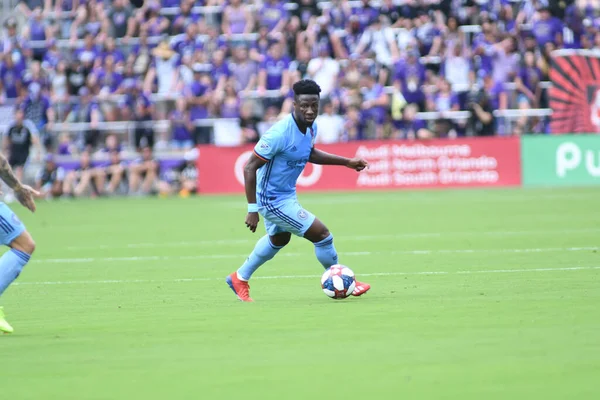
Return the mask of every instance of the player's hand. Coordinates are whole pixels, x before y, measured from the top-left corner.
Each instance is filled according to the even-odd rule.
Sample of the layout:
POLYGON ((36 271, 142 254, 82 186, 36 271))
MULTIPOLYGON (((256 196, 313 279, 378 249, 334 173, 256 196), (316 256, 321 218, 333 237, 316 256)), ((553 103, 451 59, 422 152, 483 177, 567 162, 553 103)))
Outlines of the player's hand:
POLYGON ((356 171, 361 171, 368 167, 368 165, 369 165, 367 161, 361 158, 354 158, 350 159, 347 165, 347 167, 355 170, 356 171))
POLYGON ((34 197, 40 197, 41 195, 39 192, 27 185, 22 185, 21 187, 14 190, 15 197, 16 197, 20 204, 27 208, 32 212, 35 212, 36 208, 34 197))
POLYGON ((256 212, 251 212, 247 214, 245 222, 246 226, 254 233, 256 230, 259 220, 259 214, 256 212))

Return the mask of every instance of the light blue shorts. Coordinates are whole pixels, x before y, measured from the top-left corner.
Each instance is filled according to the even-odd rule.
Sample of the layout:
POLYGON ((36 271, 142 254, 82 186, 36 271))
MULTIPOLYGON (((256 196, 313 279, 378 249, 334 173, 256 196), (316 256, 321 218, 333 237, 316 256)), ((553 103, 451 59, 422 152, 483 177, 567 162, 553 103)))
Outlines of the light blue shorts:
POLYGON ((8 245, 12 242, 25 231, 25 226, 19 219, 13 211, 4 203, 0 203, 0 244, 4 245, 8 245))
POLYGON ((263 217, 265 221, 265 227, 268 235, 272 236, 279 233, 289 232, 302 238, 313 223, 316 217, 311 213, 303 208, 295 198, 290 200, 280 202, 276 204, 270 204, 259 207, 259 212, 263 217))

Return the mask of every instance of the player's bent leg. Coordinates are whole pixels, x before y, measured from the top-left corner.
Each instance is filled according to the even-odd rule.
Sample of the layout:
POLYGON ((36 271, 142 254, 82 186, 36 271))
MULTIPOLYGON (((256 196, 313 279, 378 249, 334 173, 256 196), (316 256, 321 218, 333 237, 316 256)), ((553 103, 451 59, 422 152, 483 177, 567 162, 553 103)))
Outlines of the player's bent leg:
MULTIPOLYGON (((317 258, 326 269, 330 268, 333 264, 338 264, 338 257, 337 252, 333 244, 333 236, 322 222, 316 217, 313 223, 303 236, 315 245, 315 253, 317 258)), ((363 282, 356 281, 356 287, 352 294, 354 296, 361 296, 370 290, 370 285, 363 282)))
MULTIPOLYGON (((29 262, 31 255, 35 249, 35 243, 30 235, 19 220, 15 218, 11 223, 7 223, 6 219, 2 216, 0 225, 5 233, 7 230, 11 233, 2 236, 3 243, 8 243, 11 249, 3 254, 0 258, 0 297, 8 287, 16 280, 25 266, 29 262)), ((11 325, 6 321, 3 309, 0 307, 0 331, 7 333, 11 333, 14 331, 11 325)))
POLYGON ((304 237, 315 245, 315 253, 317 258, 326 270, 333 265, 338 263, 338 255, 333 243, 333 236, 322 222, 316 217, 309 229, 305 232, 304 237))
POLYGON ((238 270, 227 277, 226 281, 230 287, 241 301, 252 301, 249 294, 249 286, 248 282, 254 272, 262 265, 274 257, 278 252, 282 248, 290 242, 291 234, 287 232, 281 232, 270 235, 264 235, 257 243, 254 249, 244 263, 238 270))

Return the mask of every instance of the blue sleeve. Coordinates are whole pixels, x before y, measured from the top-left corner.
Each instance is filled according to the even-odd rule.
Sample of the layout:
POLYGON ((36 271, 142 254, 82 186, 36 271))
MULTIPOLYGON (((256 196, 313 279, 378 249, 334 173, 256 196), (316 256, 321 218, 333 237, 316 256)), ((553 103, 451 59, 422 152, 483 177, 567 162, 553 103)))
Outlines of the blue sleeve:
POLYGON ((264 134, 254 148, 254 152, 257 156, 265 161, 269 161, 279 153, 285 148, 285 137, 283 133, 279 131, 270 130, 264 134))

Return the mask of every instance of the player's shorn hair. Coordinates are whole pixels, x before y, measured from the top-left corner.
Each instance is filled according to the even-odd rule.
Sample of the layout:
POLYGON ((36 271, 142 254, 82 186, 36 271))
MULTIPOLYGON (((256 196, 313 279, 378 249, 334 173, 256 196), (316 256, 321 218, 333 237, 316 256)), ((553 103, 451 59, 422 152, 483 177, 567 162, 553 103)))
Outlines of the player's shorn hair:
POLYGON ((319 85, 315 81, 307 79, 304 79, 297 82, 293 85, 293 89, 295 96, 304 95, 320 95, 321 89, 319 85))

